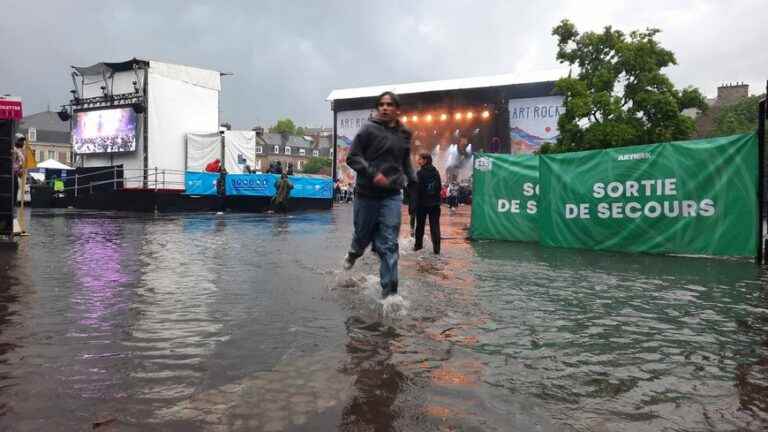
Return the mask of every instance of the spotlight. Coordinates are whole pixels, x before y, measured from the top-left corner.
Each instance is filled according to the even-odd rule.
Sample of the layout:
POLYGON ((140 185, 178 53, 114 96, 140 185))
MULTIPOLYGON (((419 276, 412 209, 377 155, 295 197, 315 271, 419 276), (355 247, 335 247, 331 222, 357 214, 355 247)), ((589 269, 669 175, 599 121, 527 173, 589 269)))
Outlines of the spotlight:
POLYGON ((472 112, 467 112, 466 117, 466 118, 470 120, 474 117, 474 113, 472 112))
POLYGON ((486 111, 483 111, 481 115, 483 119, 485 119, 489 118, 490 114, 489 111, 485 110, 486 111))
POLYGON ((461 120, 462 118, 462 113, 458 112, 454 114, 454 119, 457 120, 461 120))
POLYGON ((428 114, 426 117, 426 121, 428 122, 432 122, 432 118, 433 119, 431 114, 428 114))
POLYGON ((408 119, 408 117, 404 115, 400 119, 402 123, 407 123, 408 119))
POLYGON ((442 121, 446 121, 448 117, 447 114, 443 113, 442 115, 441 113, 440 120, 442 121))
POLYGON ((135 113, 140 114, 144 113, 146 108, 143 104, 139 103, 134 103, 132 106, 133 109, 135 113))
POLYGON ((414 114, 411 118, 412 121, 414 122, 418 122, 419 117, 417 117, 419 116, 414 114))
POLYGON ((62 106, 60 111, 57 114, 60 120, 63 121, 69 121, 71 117, 70 113, 68 111, 65 107, 66 106, 62 106))

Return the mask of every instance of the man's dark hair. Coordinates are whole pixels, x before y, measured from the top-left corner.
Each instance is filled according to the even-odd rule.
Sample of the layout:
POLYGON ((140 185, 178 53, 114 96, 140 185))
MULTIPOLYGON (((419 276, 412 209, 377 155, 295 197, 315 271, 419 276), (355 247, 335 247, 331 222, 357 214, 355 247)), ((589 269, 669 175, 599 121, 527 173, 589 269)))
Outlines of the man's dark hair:
POLYGON ((393 102, 396 108, 400 108, 400 101, 398 96, 394 93, 390 91, 385 91, 378 96, 376 100, 376 104, 375 108, 378 108, 378 105, 381 100, 384 96, 389 96, 393 102))
POLYGON ((428 165, 431 165, 433 161, 432 158, 431 154, 426 152, 424 152, 419 155, 419 157, 420 157, 426 161, 428 165))

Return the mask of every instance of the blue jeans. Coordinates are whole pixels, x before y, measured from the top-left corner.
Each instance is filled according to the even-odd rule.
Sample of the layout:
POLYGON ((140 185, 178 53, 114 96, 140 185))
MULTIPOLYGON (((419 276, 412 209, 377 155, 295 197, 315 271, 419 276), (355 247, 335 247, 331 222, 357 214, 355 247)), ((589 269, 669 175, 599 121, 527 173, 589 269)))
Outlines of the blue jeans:
POLYGON ((356 258, 361 256, 369 244, 373 243, 372 250, 380 257, 380 279, 383 296, 392 295, 398 292, 398 266, 399 250, 398 239, 401 222, 401 200, 399 194, 385 198, 370 198, 358 196, 354 202, 354 233, 349 254, 356 258))

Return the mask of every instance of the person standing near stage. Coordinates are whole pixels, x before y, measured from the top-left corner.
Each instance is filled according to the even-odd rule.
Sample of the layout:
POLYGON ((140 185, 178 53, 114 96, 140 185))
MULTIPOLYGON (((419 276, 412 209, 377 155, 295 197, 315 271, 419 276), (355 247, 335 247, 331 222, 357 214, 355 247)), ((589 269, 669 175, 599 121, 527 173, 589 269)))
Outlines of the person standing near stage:
POLYGON ((440 175, 438 171, 432 164, 432 158, 430 154, 425 152, 419 155, 417 162, 420 168, 417 174, 417 183, 415 200, 416 214, 416 226, 414 250, 418 251, 423 248, 423 239, 427 218, 429 219, 430 233, 434 253, 439 254, 441 245, 440 222, 440 209, 441 199, 440 194, 442 187, 440 175))
POLYGON ((393 92, 383 92, 377 99, 375 116, 365 123, 354 139, 346 160, 346 164, 356 172, 356 195, 353 207, 354 232, 352 241, 344 262, 345 269, 350 269, 358 258, 362 255, 369 244, 373 243, 372 250, 377 253, 380 259, 380 280, 383 298, 398 293, 398 270, 399 248, 398 239, 401 222, 401 191, 406 185, 416 182, 410 158, 410 150, 412 133, 399 122, 398 115, 400 104, 398 97, 393 92))
POLYGON ((223 166, 219 166, 219 176, 216 182, 217 195, 218 195, 220 201, 218 214, 223 214, 226 207, 226 181, 227 171, 223 166))
POLYGON ((458 198, 459 186, 455 181, 449 183, 449 185, 447 190, 449 210, 452 212, 459 204, 458 198))
POLYGON ((287 206, 290 193, 293 187, 291 183, 288 179, 288 173, 283 173, 280 178, 275 184, 276 193, 272 200, 275 212, 287 213, 287 206))
MULTIPOLYGON (((13 181, 13 206, 16 207, 18 200, 18 193, 24 169, 25 162, 24 147, 26 139, 22 134, 16 134, 16 141, 14 145, 12 157, 13 181)), ((23 195, 21 199, 24 199, 23 195)))

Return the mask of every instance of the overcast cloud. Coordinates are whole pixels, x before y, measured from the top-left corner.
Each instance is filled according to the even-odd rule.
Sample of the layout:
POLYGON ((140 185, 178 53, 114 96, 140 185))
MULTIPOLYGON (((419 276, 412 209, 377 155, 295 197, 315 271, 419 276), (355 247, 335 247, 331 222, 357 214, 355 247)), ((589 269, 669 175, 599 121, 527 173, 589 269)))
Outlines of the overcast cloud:
POLYGON ((666 71, 678 86, 694 85, 713 96, 719 83, 741 81, 749 83, 751 93, 763 92, 768 74, 768 27, 764 26, 765 1, 581 1, 384 1, 260 1, 196 2, 192 1, 88 2, 34 1, 5 1, 0 29, 0 94, 9 93, 23 97, 26 114, 57 107, 68 99, 70 65, 88 65, 101 61, 123 61, 135 56, 235 73, 223 79, 222 118, 239 128, 273 124, 277 118, 290 117, 300 124, 327 125, 333 123, 326 97, 332 89, 382 84, 490 75, 557 68, 552 28, 564 17, 574 21, 580 31, 597 30, 608 24, 623 30, 660 27, 662 44, 676 53, 679 65, 666 71))

